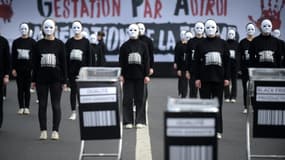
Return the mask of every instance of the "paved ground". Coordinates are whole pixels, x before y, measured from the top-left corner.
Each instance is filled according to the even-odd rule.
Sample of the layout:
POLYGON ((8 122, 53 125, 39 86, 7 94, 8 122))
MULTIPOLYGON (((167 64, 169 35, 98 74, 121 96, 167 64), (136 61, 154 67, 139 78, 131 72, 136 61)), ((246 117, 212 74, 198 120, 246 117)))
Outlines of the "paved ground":
MULTIPOLYGON (((18 107, 16 99, 16 86, 13 80, 8 87, 7 98, 4 103, 4 122, 3 126, 0 130, 0 160, 77 160, 79 155, 80 143, 79 123, 76 121, 67 120, 70 113, 69 99, 68 101, 69 92, 64 92, 62 99, 62 118, 60 130, 60 141, 54 141, 50 140, 42 141, 39 140, 39 127, 37 115, 37 107, 35 94, 32 94, 31 107, 31 115, 27 116, 20 116, 16 114, 18 107)), ((178 80, 174 78, 154 78, 149 86, 149 105, 148 114, 149 128, 137 130, 135 129, 123 130, 123 137, 122 160, 164 160, 164 139, 163 116, 166 106, 167 96, 176 97, 177 95, 176 85, 178 80)), ((241 87, 239 82, 239 90, 237 103, 224 103, 223 111, 224 117, 224 134, 222 139, 218 143, 218 160, 246 160, 246 135, 245 133, 246 115, 242 113, 241 87)), ((252 152, 260 154, 285 154, 285 141, 282 139, 252 139, 252 152)), ((86 148, 86 152, 116 152, 117 146, 117 140, 106 140, 104 141, 87 141, 86 148)), ((49 123, 49 128, 51 123, 51 110, 50 106, 48 112, 49 123)), ((98 158, 97 159, 108 160, 113 158, 98 158)), ((85 158, 88 159, 96 159, 96 158, 85 158)))

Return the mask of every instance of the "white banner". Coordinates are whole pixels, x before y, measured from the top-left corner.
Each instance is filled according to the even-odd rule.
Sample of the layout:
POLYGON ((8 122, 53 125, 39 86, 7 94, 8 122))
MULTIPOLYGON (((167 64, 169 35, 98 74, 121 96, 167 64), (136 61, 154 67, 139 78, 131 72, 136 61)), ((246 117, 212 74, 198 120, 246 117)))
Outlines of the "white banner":
POLYGON ((238 32, 237 37, 240 39, 245 37, 245 25, 250 22, 259 26, 262 19, 267 18, 271 19, 274 28, 280 28, 283 41, 284 39, 285 26, 283 21, 285 16, 284 7, 285 0, 213 0, 31 0, 27 1, 23 0, 6 0, 0 2, 0 33, 9 40, 10 43, 20 35, 18 27, 21 22, 28 22, 33 30, 33 38, 37 39, 40 29, 41 23, 46 17, 50 17, 56 20, 58 27, 57 37, 65 42, 72 35, 71 28, 72 21, 79 20, 83 23, 84 29, 89 34, 99 31, 104 31, 106 34, 105 41, 109 52, 107 56, 107 61, 117 61, 117 56, 119 47, 128 37, 126 33, 126 28, 130 23, 141 22, 145 24, 147 29, 146 34, 153 39, 155 50, 155 62, 173 62, 173 50, 175 46, 175 42, 179 39, 180 30, 185 29, 193 32, 193 26, 198 21, 204 21, 210 18, 216 20, 219 26, 222 38, 225 38, 228 29, 233 28, 238 32))

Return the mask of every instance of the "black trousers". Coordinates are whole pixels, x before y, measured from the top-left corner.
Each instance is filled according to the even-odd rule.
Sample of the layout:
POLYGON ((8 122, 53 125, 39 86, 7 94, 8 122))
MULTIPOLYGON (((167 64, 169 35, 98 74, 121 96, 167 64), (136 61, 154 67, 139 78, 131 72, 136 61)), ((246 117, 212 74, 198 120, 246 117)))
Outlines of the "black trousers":
POLYGON ((197 98, 198 94, 197 96, 198 92, 198 89, 195 85, 195 79, 194 74, 189 74, 191 75, 191 79, 189 81, 189 89, 190 93, 189 91, 189 97, 192 98, 197 98))
POLYGON ((231 86, 226 86, 224 92, 225 90, 225 99, 236 99, 237 95, 237 74, 236 67, 232 67, 231 70, 231 77, 230 82, 231 86))
POLYGON ((181 98, 185 98, 187 96, 188 88, 188 81, 186 77, 185 78, 186 72, 184 71, 182 71, 182 76, 180 77, 178 77, 178 93, 180 97, 181 95, 181 98))
POLYGON ((76 110, 76 104, 78 101, 79 103, 79 97, 78 90, 77 86, 76 77, 73 77, 69 78, 70 87, 71 91, 70 94, 70 98, 71 110, 74 111, 76 110), (76 101, 77 98, 77 102, 76 101))
POLYGON ((243 100, 244 108, 247 109, 249 104, 248 92, 246 91, 248 91, 247 88, 247 84, 249 80, 248 70, 247 69, 243 69, 242 72, 242 77, 241 75, 242 80, 243 96, 243 100))
MULTIPOLYGON (((0 129, 2 127, 3 119, 3 92, 0 92, 0 129)), ((4 89, 3 88, 3 81, 1 77, 0 84, 0 88, 4 89)))
POLYGON ((48 95, 49 91, 50 93, 52 109, 52 118, 53 116, 52 123, 52 129, 53 131, 57 131, 59 130, 59 126, 61 119, 61 113, 60 102, 62 91, 62 87, 60 83, 55 83, 51 84, 37 84, 37 93, 39 102, 39 106, 38 115, 40 126, 40 130, 47 130, 47 111, 48 95))
POLYGON ((223 98, 224 82, 201 82, 200 94, 201 98, 205 98, 209 99, 217 97, 219 102, 219 112, 217 116, 217 122, 218 120, 217 127, 217 132, 222 133, 223 131, 223 127, 222 110, 223 98))
POLYGON ((143 105, 144 97, 144 87, 145 87, 144 83, 144 79, 125 79, 125 81, 123 85, 123 123, 126 124, 133 124, 134 120, 133 115, 133 105, 137 106, 136 107, 136 114, 135 123, 138 124, 138 123, 142 124, 146 124, 146 109, 144 103, 143 105))
POLYGON ((2 97, 6 97, 7 95, 7 85, 3 85, 2 89, 3 87, 3 90, 2 97))
POLYGON ((16 79, 17 87, 17 94, 19 106, 19 108, 29 108, 30 102, 30 92, 31 76, 31 72, 22 72, 24 73, 18 72, 17 75, 16 79))

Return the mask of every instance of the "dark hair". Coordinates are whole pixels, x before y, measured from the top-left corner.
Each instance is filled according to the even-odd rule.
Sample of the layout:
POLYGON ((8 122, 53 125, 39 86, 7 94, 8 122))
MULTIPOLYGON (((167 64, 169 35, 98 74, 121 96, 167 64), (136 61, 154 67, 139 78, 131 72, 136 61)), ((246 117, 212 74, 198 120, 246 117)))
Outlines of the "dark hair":
POLYGON ((100 36, 104 37, 105 35, 106 34, 102 31, 100 31, 96 34, 99 36, 100 36))
POLYGON ((252 24, 252 25, 256 26, 252 23, 250 22, 246 24, 245 28, 247 29, 248 25, 252 24))

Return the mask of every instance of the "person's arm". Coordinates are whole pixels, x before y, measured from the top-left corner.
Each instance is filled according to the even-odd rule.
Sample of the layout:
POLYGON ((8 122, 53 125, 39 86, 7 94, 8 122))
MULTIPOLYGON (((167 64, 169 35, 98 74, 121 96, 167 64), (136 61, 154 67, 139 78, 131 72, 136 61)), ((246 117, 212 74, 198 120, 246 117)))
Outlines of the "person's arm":
POLYGON ((61 69, 61 82, 64 86, 67 82, 67 67, 66 52, 64 43, 60 41, 61 45, 60 43, 61 49, 59 55, 59 60, 60 60, 59 64, 61 69))

